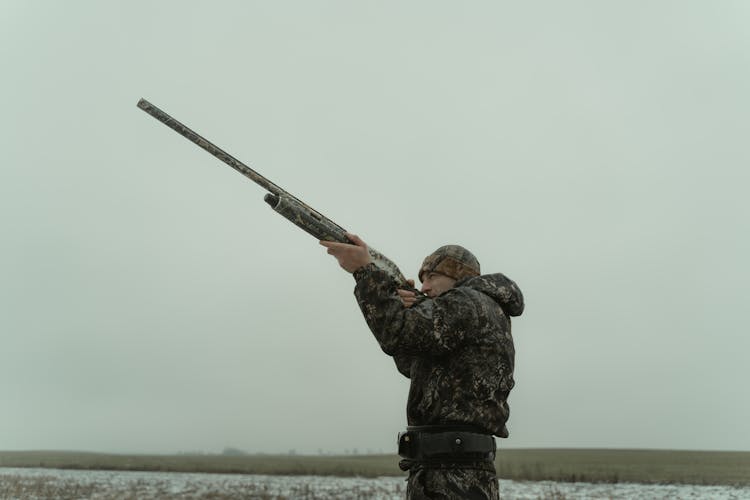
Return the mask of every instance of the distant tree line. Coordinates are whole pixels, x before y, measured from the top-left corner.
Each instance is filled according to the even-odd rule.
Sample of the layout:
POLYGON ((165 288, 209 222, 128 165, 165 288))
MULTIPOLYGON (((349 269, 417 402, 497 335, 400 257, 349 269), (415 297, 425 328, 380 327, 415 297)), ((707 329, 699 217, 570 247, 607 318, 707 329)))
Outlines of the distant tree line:
POLYGON ((240 449, 232 447, 225 447, 222 452, 221 454, 225 456, 239 456, 248 455, 248 453, 240 449))

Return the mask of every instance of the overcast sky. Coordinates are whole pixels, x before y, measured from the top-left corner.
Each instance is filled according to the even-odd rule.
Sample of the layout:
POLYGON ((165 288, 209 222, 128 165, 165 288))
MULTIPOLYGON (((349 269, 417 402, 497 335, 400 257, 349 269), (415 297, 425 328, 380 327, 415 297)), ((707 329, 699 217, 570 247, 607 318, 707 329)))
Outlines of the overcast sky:
POLYGON ((597 447, 750 450, 748 281, 750 148, 750 3, 742 1, 600 1, 536 2, 358 1, 194 2, 5 0, 0 5, 0 51, 2 57, 0 141, 0 448, 136 452, 221 451, 226 445, 252 452, 395 451, 395 434, 404 427, 408 384, 369 333, 352 294, 354 282, 314 240, 271 210, 262 200, 265 191, 135 107, 139 98, 146 98, 370 243, 414 277, 423 257, 445 243, 460 243, 475 252, 485 272, 503 272, 517 282, 525 294, 527 311, 513 322, 517 366, 506 447, 597 447))

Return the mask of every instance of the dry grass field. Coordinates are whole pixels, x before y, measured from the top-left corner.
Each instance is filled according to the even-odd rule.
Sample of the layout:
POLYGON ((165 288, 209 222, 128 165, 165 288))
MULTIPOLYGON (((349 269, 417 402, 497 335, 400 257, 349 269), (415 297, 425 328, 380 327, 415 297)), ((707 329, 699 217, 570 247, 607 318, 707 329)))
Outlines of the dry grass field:
MULTIPOLYGON (((496 461, 499 477, 505 479, 538 481, 547 480, 568 482, 670 484, 725 485, 750 486, 750 452, 716 452, 694 451, 572 449, 508 449, 500 452, 496 461)), ((0 467, 36 467, 65 469, 235 473, 251 474, 378 477, 404 475, 397 467, 398 459, 395 455, 325 456, 285 455, 247 455, 235 456, 213 455, 129 455, 50 451, 0 451, 0 467)))
POLYGON ((547 480, 571 482, 616 483, 628 482, 650 484, 681 484, 750 486, 750 452, 675 451, 671 450, 565 449, 514 449, 501 451, 495 459, 499 477, 520 480, 547 480))

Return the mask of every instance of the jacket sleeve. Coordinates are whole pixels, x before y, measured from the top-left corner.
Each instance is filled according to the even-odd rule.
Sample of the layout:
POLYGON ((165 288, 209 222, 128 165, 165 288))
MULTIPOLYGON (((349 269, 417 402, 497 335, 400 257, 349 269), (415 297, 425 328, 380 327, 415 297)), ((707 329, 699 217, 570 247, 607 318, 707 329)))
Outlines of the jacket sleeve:
POLYGON ((463 288, 455 288, 434 299, 424 299, 409 308, 404 307, 396 291, 397 283, 386 273, 371 264, 353 273, 357 283, 354 292, 361 310, 370 329, 385 353, 393 356, 416 355, 440 355, 451 351, 463 342, 467 332, 476 329, 479 323, 479 316, 477 306, 471 295, 474 291, 463 288))

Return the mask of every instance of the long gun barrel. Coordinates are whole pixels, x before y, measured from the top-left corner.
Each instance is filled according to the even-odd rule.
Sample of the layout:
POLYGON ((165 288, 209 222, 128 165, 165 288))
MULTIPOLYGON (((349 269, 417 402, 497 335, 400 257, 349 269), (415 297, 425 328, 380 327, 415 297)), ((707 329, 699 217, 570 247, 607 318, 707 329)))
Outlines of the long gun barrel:
MULTIPOLYGON (((273 209, 299 227, 319 240, 352 243, 346 236, 346 230, 322 214, 269 180, 265 177, 146 100, 141 98, 136 106, 205 150, 268 191, 264 199, 273 209)), ((413 289, 398 268, 392 261, 376 250, 369 248, 369 252, 373 262, 395 279, 400 287, 413 289)))

